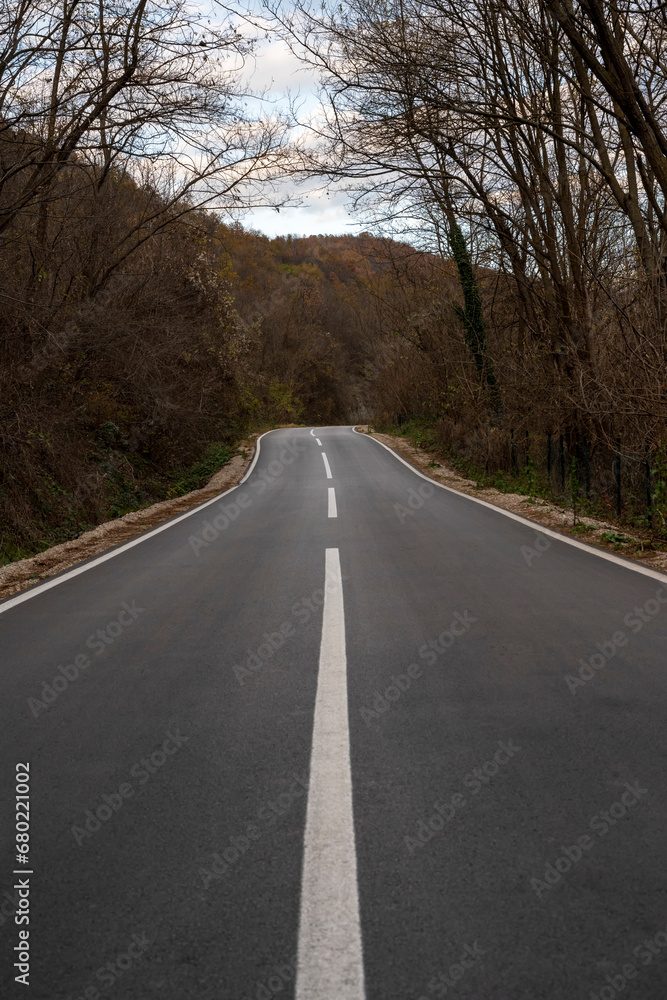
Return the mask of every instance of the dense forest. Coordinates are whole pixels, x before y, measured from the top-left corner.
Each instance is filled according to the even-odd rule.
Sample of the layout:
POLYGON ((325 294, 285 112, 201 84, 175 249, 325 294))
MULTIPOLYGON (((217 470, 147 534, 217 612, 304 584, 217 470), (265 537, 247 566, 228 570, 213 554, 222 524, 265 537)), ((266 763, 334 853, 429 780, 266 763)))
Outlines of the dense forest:
POLYGON ((318 116, 305 124, 250 102, 237 67, 253 48, 237 17, 216 25, 184 3, 71 3, 58 10, 25 0, 1 6, 5 25, 0 56, 0 544, 3 560, 16 558, 124 511, 200 484, 249 430, 281 423, 399 422, 477 476, 500 476, 616 514, 656 537, 665 533, 667 485, 666 328, 667 153, 665 11, 658 3, 464 0, 378 4, 355 0, 342 10, 296 4, 265 11, 268 23, 321 77, 324 99, 318 116), (283 204, 285 178, 308 176, 350 184, 362 235, 269 238, 234 221, 243 207, 283 204))
POLYGON ((375 353, 369 335, 380 323, 374 287, 389 279, 386 242, 369 236, 271 239, 196 212, 146 242, 92 292, 77 288, 86 269, 111 256, 115 228, 146 193, 112 176, 104 187, 110 203, 96 206, 96 227, 79 190, 73 203, 52 203, 49 214, 49 255, 31 257, 32 241, 26 232, 20 268, 15 249, 3 266, 2 312, 4 328, 1 399, 3 544, 7 556, 11 539, 29 548, 43 537, 60 541, 104 519, 198 485, 230 455, 238 439, 251 430, 286 423, 336 423, 367 419, 375 353))

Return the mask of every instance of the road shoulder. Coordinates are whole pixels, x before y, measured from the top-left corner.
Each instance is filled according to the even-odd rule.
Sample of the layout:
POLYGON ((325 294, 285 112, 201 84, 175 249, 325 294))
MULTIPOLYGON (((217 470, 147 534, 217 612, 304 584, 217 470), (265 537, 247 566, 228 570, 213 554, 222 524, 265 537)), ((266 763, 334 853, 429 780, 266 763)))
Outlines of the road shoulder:
POLYGON ((372 431, 362 425, 357 425, 356 429, 373 437, 393 450, 417 468, 422 474, 455 491, 486 502, 501 509, 508 511, 597 548, 617 554, 659 572, 667 572, 667 552, 651 550, 628 552, 627 547, 609 543, 602 539, 602 535, 609 532, 626 531, 617 526, 589 517, 577 517, 575 525, 572 513, 541 499, 517 494, 504 493, 491 487, 478 488, 475 482, 462 476, 447 464, 438 454, 416 447, 405 438, 372 431))

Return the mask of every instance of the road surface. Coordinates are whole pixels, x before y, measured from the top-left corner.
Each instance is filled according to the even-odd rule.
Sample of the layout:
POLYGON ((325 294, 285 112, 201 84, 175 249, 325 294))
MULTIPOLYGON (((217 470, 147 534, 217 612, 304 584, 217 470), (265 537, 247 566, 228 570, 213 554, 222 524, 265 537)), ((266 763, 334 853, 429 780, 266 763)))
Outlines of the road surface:
POLYGON ((272 1000, 426 1000, 441 996, 484 1000, 630 998, 663 1000, 667 978, 667 684, 665 658, 667 595, 663 579, 431 483, 377 442, 347 428, 282 429, 263 436, 254 466, 240 487, 58 579, 0 604, 3 849, 2 887, 3 995, 70 1000, 272 1000), (29 763, 29 867, 19 862, 14 831, 15 765, 29 763), (20 929, 29 929, 29 991, 13 968, 20 929), (13 922, 28 907, 29 925, 13 922))

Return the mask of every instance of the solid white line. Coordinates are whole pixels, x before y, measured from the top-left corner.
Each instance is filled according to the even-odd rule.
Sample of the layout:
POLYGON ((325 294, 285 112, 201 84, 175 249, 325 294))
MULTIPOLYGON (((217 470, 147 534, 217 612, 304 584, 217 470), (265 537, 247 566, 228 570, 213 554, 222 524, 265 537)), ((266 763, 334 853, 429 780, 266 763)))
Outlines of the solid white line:
POLYGON ((365 995, 357 878, 357 864, 354 831, 350 755, 344 609, 341 572, 338 548, 326 549, 326 575, 322 633, 313 732, 304 847, 295 1000, 364 1000, 365 995))
POLYGON ((335 488, 331 487, 328 490, 328 518, 337 518, 337 509, 335 492, 335 488))
POLYGON ((318 438, 316 438, 316 440, 317 444, 321 447, 322 445, 321 440, 318 438))
POLYGON ((32 598, 54 587, 99 565, 167 529, 209 506, 240 487, 248 478, 256 465, 260 452, 260 442, 262 438, 273 431, 267 431, 257 439, 254 457, 246 473, 237 485, 186 512, 151 530, 82 565, 76 566, 59 576, 45 582, 28 591, 20 593, 0 604, 0 614, 19 604, 32 598))
POLYGON ((389 452, 396 459, 416 475, 435 486, 483 506, 531 528, 535 531, 622 567, 636 572, 664 583, 667 581, 667 574, 641 565, 617 556, 604 550, 593 547, 544 526, 539 523, 535 522, 483 500, 458 491, 443 484, 425 475, 411 465, 387 445, 368 434, 364 434, 352 426, 352 431, 362 437, 369 438, 389 452))
POLYGON ((326 453, 322 452, 322 455, 325 467, 326 475, 328 479, 332 479, 332 475, 329 463, 327 458, 326 453))

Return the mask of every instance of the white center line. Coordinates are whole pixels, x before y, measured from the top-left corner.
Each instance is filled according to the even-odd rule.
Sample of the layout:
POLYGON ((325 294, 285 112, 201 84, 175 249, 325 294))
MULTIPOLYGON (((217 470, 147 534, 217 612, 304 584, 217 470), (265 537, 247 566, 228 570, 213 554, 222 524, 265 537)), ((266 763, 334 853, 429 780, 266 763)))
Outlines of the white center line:
POLYGON ((316 438, 316 440, 317 444, 321 447, 322 445, 321 440, 318 438, 316 438))
POLYGON ((322 634, 314 720, 304 848, 295 998, 299 1000, 364 1000, 365 994, 358 893, 356 849, 354 831, 350 755, 344 608, 341 572, 338 548, 326 549, 326 571, 322 634))
POLYGON ((322 455, 325 467, 326 475, 328 479, 332 479, 332 475, 329 463, 327 458, 326 453, 322 452, 322 455))
POLYGON ((328 518, 337 518, 337 510, 335 490, 332 486, 328 490, 328 518))

